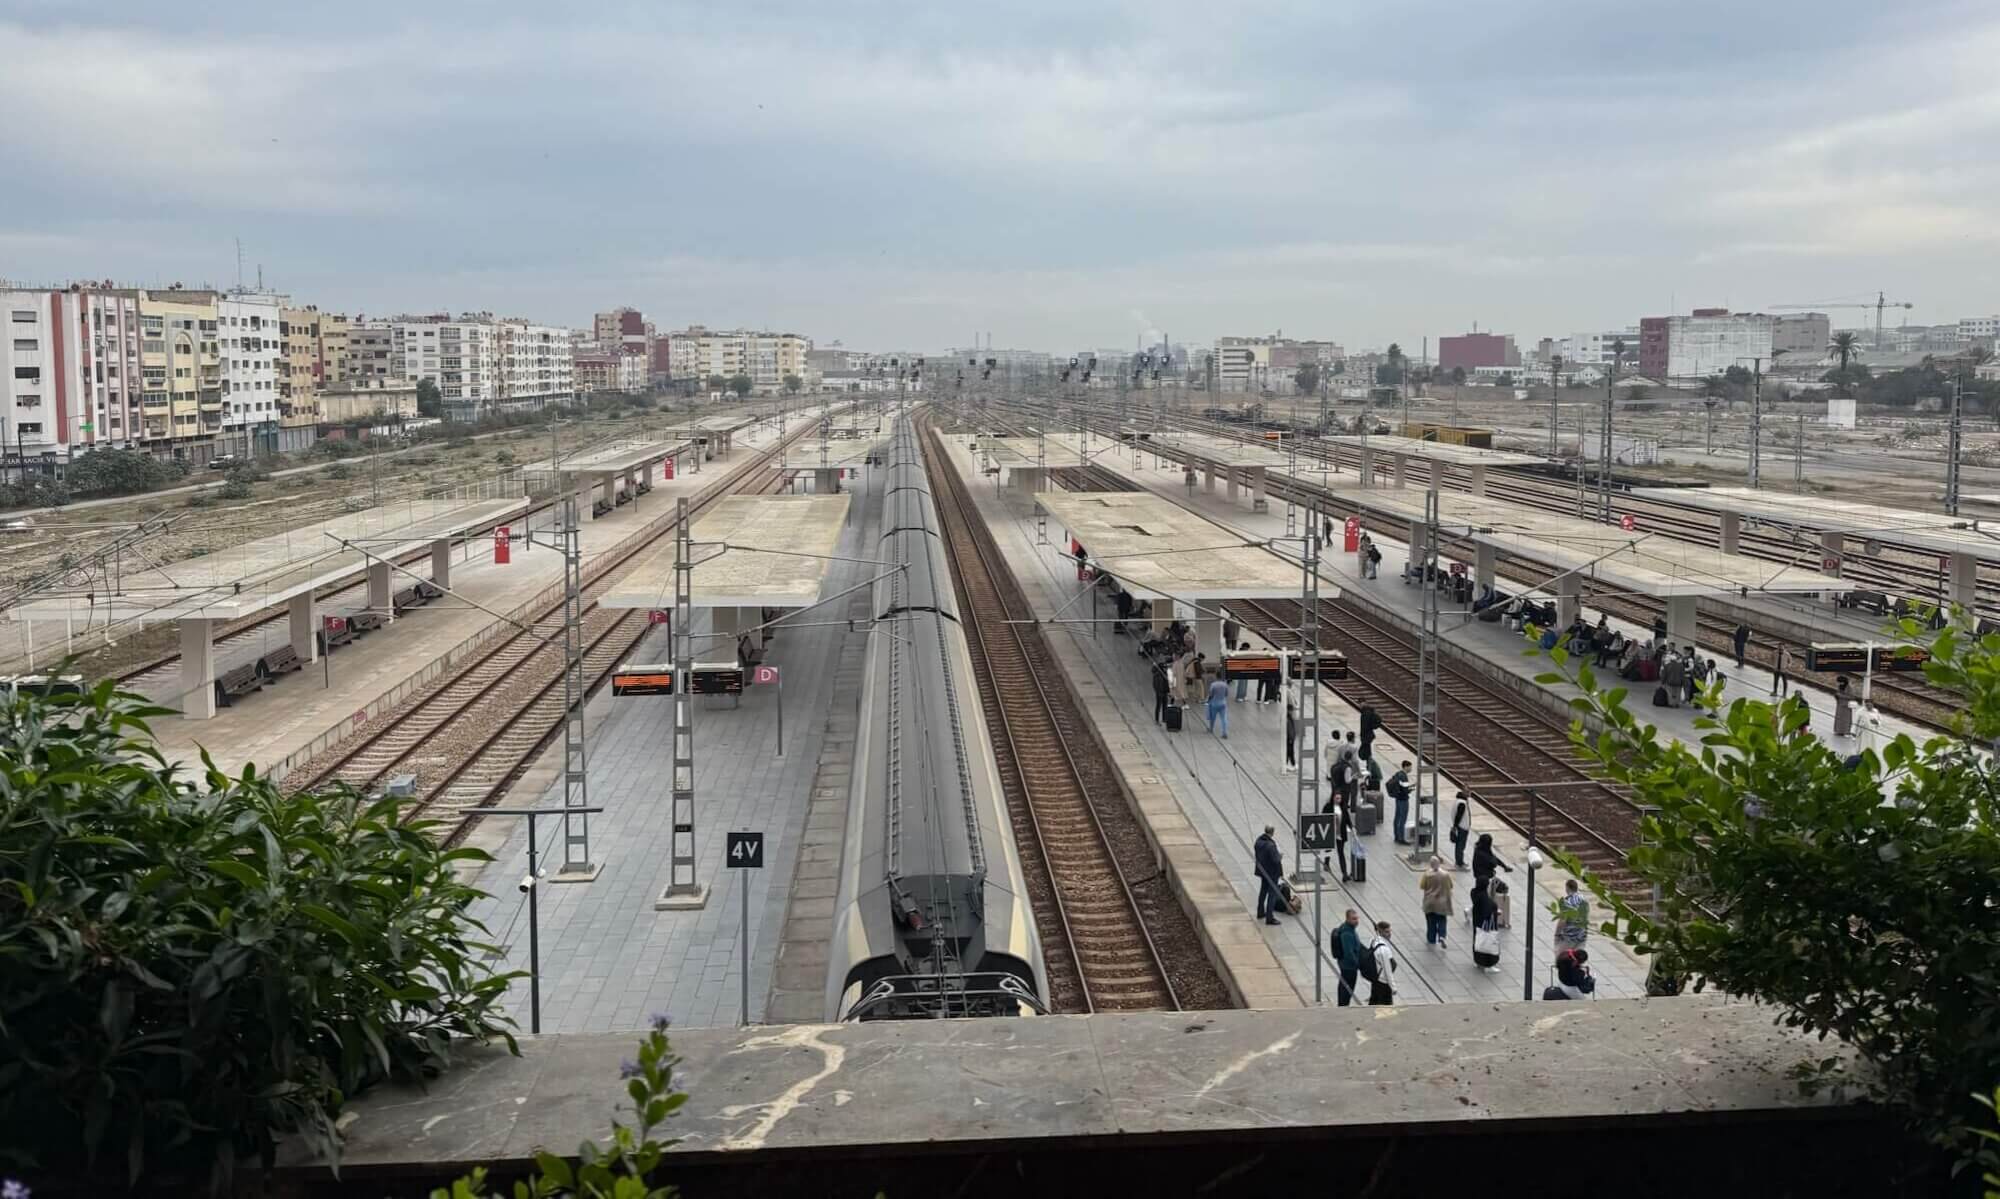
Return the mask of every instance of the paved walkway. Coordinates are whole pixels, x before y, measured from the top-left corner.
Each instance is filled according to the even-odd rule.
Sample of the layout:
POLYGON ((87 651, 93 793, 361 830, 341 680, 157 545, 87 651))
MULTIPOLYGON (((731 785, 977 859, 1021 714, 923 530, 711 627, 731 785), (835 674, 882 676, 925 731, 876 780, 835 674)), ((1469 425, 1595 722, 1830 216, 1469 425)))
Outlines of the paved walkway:
MULTIPOLYGON (((697 878, 711 888, 706 906, 697 911, 659 911, 653 906, 670 880, 671 713, 667 697, 597 697, 592 706, 601 717, 588 744, 590 801, 609 809, 591 821, 592 854, 604 868, 591 884, 546 884, 540 914, 544 1032, 600 1032, 641 1028, 652 1012, 668 1012, 678 1027, 706 1027, 737 1023, 742 983, 742 875, 749 874, 750 940, 749 1012, 752 1022, 763 1022, 808 816, 808 799, 825 743, 845 629, 810 624, 845 617, 845 599, 795 617, 804 627, 781 629, 766 656, 784 674, 784 757, 776 756, 778 689, 750 686, 734 709, 727 700, 697 700, 695 712, 697 878), (724 869, 724 833, 735 829, 765 832, 765 868, 751 872, 724 869)), ((505 968, 526 970, 528 958, 525 897, 516 890, 526 863, 525 822, 518 821, 473 883, 493 896, 473 909, 507 950, 505 968)), ((834 562, 823 593, 829 596, 866 578, 864 563, 834 562)), ((665 660, 672 649, 663 629, 641 644, 634 660, 665 660)), ((861 521, 846 529, 838 554, 864 558, 861 521)), ((519 980, 507 1004, 526 1023, 528 984, 519 980)), ((541 821, 545 854, 560 845, 560 822, 541 821)), ((560 807, 561 789, 552 785, 539 804, 560 807)), ((698 632, 710 628, 705 611, 696 617, 698 632)))

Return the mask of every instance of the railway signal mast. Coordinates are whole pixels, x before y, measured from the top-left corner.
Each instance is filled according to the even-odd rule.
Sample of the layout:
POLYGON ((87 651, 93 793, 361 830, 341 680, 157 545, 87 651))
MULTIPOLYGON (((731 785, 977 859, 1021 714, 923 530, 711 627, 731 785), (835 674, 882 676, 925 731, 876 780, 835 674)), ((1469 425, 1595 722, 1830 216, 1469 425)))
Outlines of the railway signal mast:
POLYGON ((1322 923, 1322 898, 1325 884, 1324 871, 1317 853, 1309 852, 1303 840, 1308 821, 1319 814, 1319 659, 1319 560, 1321 520, 1316 502, 1302 540, 1302 598, 1299 631, 1300 668, 1298 691, 1298 727, 1295 828, 1299 830, 1299 844, 1295 846, 1295 867, 1302 881, 1309 879, 1313 885, 1314 913, 1315 1004, 1323 1002, 1324 937, 1322 923))

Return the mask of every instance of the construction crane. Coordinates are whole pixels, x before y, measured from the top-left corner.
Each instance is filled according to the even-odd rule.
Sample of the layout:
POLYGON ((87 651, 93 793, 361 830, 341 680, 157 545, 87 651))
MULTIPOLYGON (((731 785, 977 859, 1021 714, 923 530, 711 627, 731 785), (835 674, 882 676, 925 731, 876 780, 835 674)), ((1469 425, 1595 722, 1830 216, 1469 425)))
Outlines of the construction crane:
POLYGON ((1875 334, 1873 348, 1879 352, 1883 347, 1884 310, 1890 308, 1913 309, 1915 304, 1904 302, 1891 302, 1886 300, 1885 293, 1878 291, 1876 300, 1872 303, 1862 302, 1840 302, 1805 304, 1785 304, 1772 306, 1773 311, 1815 311, 1834 308, 1846 308, 1873 309, 1875 313, 1875 334))

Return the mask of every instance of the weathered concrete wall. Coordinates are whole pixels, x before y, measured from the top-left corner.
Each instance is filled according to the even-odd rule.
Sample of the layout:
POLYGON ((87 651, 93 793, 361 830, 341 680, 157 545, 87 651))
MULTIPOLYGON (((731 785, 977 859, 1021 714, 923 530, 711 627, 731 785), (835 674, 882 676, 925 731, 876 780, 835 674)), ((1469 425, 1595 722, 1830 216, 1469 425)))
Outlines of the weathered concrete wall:
MULTIPOLYGON (((1349 1193, 1380 1170, 1379 1195, 1481 1188, 1500 1194, 1792 1194, 1875 1175, 1894 1146, 1856 1109, 1801 1095, 1786 1073, 1824 1048, 1772 1024, 1768 1010, 1707 997, 1666 1000, 1150 1014, 692 1030, 673 1035, 688 1103, 674 1123, 673 1180, 702 1197, 797 1188, 823 1194, 990 1193, 1187 1193, 1212 1180, 1226 1193, 1263 1193, 1289 1177, 1314 1177, 1330 1193, 1349 1193)), ((403 1194, 472 1164, 520 1163, 539 1146, 570 1153, 582 1138, 602 1138, 622 1096, 617 1064, 632 1055, 636 1034, 525 1039, 521 1058, 482 1050, 425 1091, 385 1089, 356 1103, 340 1182, 296 1158, 280 1171, 279 1195, 403 1194)))

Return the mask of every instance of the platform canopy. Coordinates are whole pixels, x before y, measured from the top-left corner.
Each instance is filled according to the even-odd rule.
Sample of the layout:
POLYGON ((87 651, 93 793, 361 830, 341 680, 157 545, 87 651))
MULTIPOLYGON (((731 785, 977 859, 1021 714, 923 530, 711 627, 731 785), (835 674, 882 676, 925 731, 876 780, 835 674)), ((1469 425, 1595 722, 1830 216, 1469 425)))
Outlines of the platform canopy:
POLYGON ((841 439, 825 440, 814 438, 793 443, 786 452, 784 465, 787 470, 804 471, 821 467, 850 467, 863 465, 869 456, 888 446, 888 438, 870 438, 857 440, 841 439))
MULTIPOLYGON (((851 499, 849 494, 818 495, 732 496, 716 501, 691 528, 695 566, 690 579, 693 605, 713 608, 806 607, 818 602, 830 562, 842 533, 851 499)), ((672 608, 675 588, 676 546, 668 539, 599 600, 602 607, 613 609, 672 608)))
MULTIPOLYGON (((689 448, 686 440, 677 438, 671 440, 643 439, 623 439, 576 453, 564 453, 560 459, 560 470, 566 474, 620 474, 643 467, 689 448)), ((522 469, 528 474, 545 476, 552 471, 552 459, 543 459, 522 469)))
POLYGON ((231 620, 323 587, 351 583, 364 576, 370 561, 363 552, 392 559, 527 511, 528 501, 521 497, 413 500, 363 510, 216 551, 201 557, 154 566, 142 560, 143 546, 114 567, 38 595, 34 601, 7 610, 11 619, 135 622, 145 624, 191 619, 231 620), (342 548, 341 538, 360 548, 342 548))
MULTIPOLYGON (((1300 595, 1302 585, 1301 566, 1153 492, 1045 492, 1036 494, 1035 502, 1083 545, 1092 562, 1116 578, 1137 597, 1194 600, 1276 598, 1300 595)), ((1335 589, 1322 582, 1323 597, 1335 589)))
POLYGON ((1143 449, 1158 449, 1163 452, 1228 467, 1259 466, 1274 470, 1287 469, 1292 458, 1281 441, 1247 442, 1228 437, 1196 434, 1155 434, 1136 443, 1143 449))
POLYGON ((1805 529, 1837 533, 1945 555, 1957 554, 2000 565, 2000 525, 1981 531, 1965 518, 1814 495, 1794 494, 1735 487, 1700 488, 1634 488, 1633 496, 1672 504, 1695 507, 1718 514, 1805 529))
MULTIPOLYGON (((1038 465, 1037 439, 1032 437, 980 438, 974 445, 978 450, 990 454, 996 464, 1008 467, 1033 467, 1038 465)), ((1075 447, 1051 435, 1042 444, 1040 465, 1056 468, 1076 467, 1085 464, 1086 460, 1075 447)), ((1105 448, 1114 443, 1100 442, 1098 448, 1105 448)))
POLYGON ((1349 434, 1325 437, 1317 440, 1355 448, 1366 448, 1375 453, 1406 456, 1442 462, 1447 465, 1504 467, 1535 465, 1548 461, 1540 456, 1459 445, 1451 443, 1391 435, 1364 436, 1349 434))
MULTIPOLYGON (((1629 533, 1619 527, 1524 507, 1516 502, 1454 492, 1439 493, 1439 518, 1445 540, 1469 540, 1558 572, 1572 572, 1623 591, 1657 597, 1778 593, 1813 593, 1845 590, 1848 584, 1819 570, 1748 558, 1638 529, 1629 533)), ((1332 492, 1335 504, 1418 526, 1425 521, 1425 492, 1343 487, 1332 492)))

